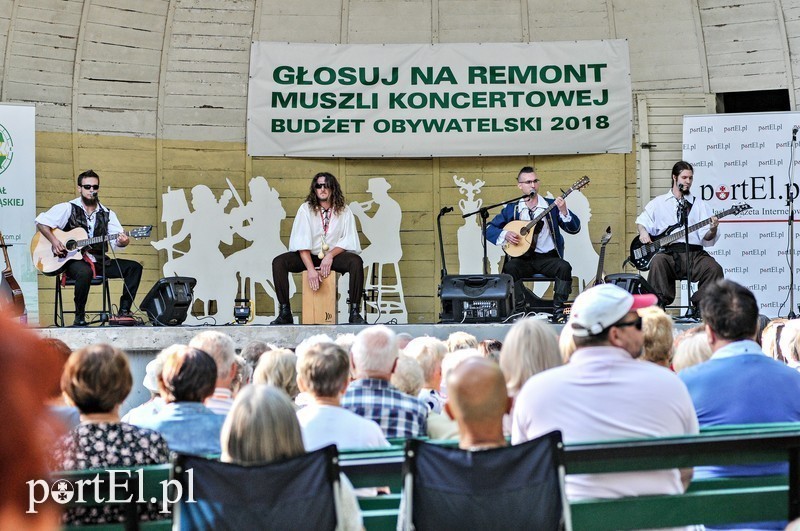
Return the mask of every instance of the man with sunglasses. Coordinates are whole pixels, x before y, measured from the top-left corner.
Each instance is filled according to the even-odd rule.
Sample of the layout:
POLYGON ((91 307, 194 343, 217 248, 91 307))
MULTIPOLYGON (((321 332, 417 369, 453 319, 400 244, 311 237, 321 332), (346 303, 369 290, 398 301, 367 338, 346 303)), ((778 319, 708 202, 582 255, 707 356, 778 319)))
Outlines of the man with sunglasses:
MULTIPOLYGON (((676 375, 667 369, 638 359, 643 349, 642 319, 636 310, 656 304, 657 298, 653 295, 633 295, 612 284, 603 284, 584 291, 575 300, 567 326, 572 333, 577 348, 567 365, 547 370, 533 376, 525 384, 515 400, 512 423, 512 444, 527 441, 554 430, 561 430, 565 443, 692 434, 698 433, 698 420, 687 389, 676 375)), ((676 470, 567 476, 567 494, 570 499, 605 498, 640 495, 682 493, 691 476, 691 469, 682 475, 676 470)))
MULTIPOLYGON (((119 234, 111 243, 111 249, 125 248, 129 243, 129 239, 115 213, 100 203, 98 199, 99 186, 99 175, 91 169, 80 174, 77 179, 79 197, 68 202, 58 204, 36 217, 35 221, 39 232, 51 243, 54 256, 66 256, 67 250, 64 245, 53 233, 53 228, 67 232, 77 228, 83 228, 90 238, 99 236, 119 234)), ((124 259, 111 259, 104 254, 108 247, 108 242, 103 242, 88 247, 84 254, 83 260, 69 260, 63 271, 69 278, 75 280, 74 296, 75 314, 74 326, 86 326, 85 309, 92 278, 103 274, 102 261, 105 261, 105 275, 109 278, 123 278, 125 286, 120 299, 118 316, 128 318, 132 317, 131 308, 141 280, 142 266, 138 262, 124 259)))
POLYGON ((327 172, 320 172, 313 177, 306 200, 299 208, 295 217, 289 241, 289 251, 277 256, 272 263, 274 287, 279 304, 279 313, 270 324, 279 325, 294 324, 289 297, 289 274, 307 271, 308 284, 305 288, 315 291, 319 289, 321 281, 334 271, 349 274, 349 324, 367 324, 359 310, 364 281, 363 261, 359 255, 361 248, 353 214, 346 204, 341 188, 335 176, 327 172))
POLYGON ((514 258, 507 255, 502 272, 511 275, 515 282, 514 289, 515 312, 525 312, 525 292, 521 279, 540 274, 556 278, 553 299, 553 322, 564 322, 564 304, 570 296, 572 284, 572 267, 564 258, 564 239, 560 231, 563 230, 572 235, 580 232, 580 221, 576 215, 568 210, 565 200, 561 197, 549 199, 539 195, 540 180, 532 167, 524 166, 517 175, 517 186, 525 196, 518 201, 506 205, 497 216, 493 218, 486 228, 486 240, 496 245, 502 245, 506 242, 517 244, 521 242, 522 236, 512 230, 505 230, 505 226, 512 221, 519 220, 528 221, 533 219, 553 204, 557 207, 551 210, 545 217, 535 245, 521 256, 514 258))

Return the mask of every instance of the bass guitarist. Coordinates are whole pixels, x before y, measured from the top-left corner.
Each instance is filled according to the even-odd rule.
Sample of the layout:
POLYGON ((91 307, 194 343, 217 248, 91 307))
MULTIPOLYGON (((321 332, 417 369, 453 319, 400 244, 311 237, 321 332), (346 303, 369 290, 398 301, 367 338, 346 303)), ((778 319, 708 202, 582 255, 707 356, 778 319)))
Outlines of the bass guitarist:
MULTIPOLYGON (((68 202, 58 204, 37 216, 35 220, 38 231, 52 244, 53 256, 67 256, 67 250, 64 245, 53 233, 53 228, 68 231, 79 227, 85 230, 90 237, 121 233, 111 244, 113 248, 127 247, 129 241, 115 213, 101 204, 98 199, 99 186, 99 176, 92 170, 87 170, 77 177, 79 197, 68 202)), ((74 326, 86 326, 85 307, 93 275, 102 275, 103 271, 101 261, 105 259, 105 273, 108 278, 123 278, 125 285, 120 300, 118 316, 131 318, 131 308, 138 289, 142 273, 142 266, 138 262, 124 259, 110 259, 103 253, 107 247, 107 241, 89 247, 84 254, 84 260, 69 260, 62 271, 70 278, 75 280, 74 301, 76 312, 74 326)))
MULTIPOLYGON (((703 248, 715 245, 718 238, 718 220, 711 209, 702 199, 691 194, 691 189, 693 182, 693 166, 685 161, 679 161, 672 168, 672 186, 670 191, 651 200, 636 220, 640 241, 644 244, 650 243, 653 239, 672 229, 679 230, 683 223, 681 210, 688 210, 688 224, 692 225, 706 219, 711 218, 711 223, 689 234, 689 262, 691 269, 691 280, 699 283, 697 292, 692 295, 691 301, 696 317, 699 317, 698 304, 706 287, 724 276, 722 267, 703 248)), ((681 239, 666 247, 666 251, 656 254, 651 260, 648 280, 659 298, 659 303, 662 307, 671 304, 675 298, 675 282, 679 279, 686 279, 687 263, 685 239, 681 239)))
POLYGON ((506 242, 516 245, 524 239, 516 232, 503 229, 510 222, 516 220, 528 221, 535 219, 538 213, 545 211, 552 203, 557 207, 550 210, 534 231, 539 231, 534 244, 527 252, 515 258, 507 256, 502 272, 511 275, 515 282, 514 289, 515 312, 525 312, 524 290, 521 280, 535 274, 541 274, 556 278, 553 301, 553 322, 564 322, 564 304, 571 294, 572 278, 572 267, 564 258, 564 240, 561 229, 573 235, 580 231, 580 221, 576 215, 568 210, 566 202, 562 196, 552 200, 539 195, 540 181, 533 167, 525 166, 518 172, 517 185, 526 197, 522 198, 517 202, 506 205, 496 217, 487 225, 486 240, 496 245, 502 245, 506 242))

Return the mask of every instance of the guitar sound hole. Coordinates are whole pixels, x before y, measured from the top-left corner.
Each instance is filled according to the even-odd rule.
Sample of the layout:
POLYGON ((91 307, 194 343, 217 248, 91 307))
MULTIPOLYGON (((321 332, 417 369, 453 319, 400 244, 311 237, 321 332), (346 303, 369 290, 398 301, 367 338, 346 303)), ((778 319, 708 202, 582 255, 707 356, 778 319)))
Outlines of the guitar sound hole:
POLYGON ((65 243, 65 246, 68 251, 73 251, 76 247, 76 243, 74 240, 70 240, 65 243))

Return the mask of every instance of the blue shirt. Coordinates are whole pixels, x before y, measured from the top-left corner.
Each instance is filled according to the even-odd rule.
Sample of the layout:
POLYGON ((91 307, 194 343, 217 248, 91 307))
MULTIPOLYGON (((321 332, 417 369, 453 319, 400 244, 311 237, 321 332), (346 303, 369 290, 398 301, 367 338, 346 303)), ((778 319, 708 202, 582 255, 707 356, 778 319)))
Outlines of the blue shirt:
POLYGON ((343 407, 361 416, 374 421, 380 426, 387 438, 407 438, 426 435, 426 428, 428 409, 427 405, 417 398, 400 392, 386 380, 367 378, 354 381, 349 385, 341 403, 343 407))
POLYGON ((200 402, 174 402, 165 405, 158 413, 142 423, 141 427, 152 429, 161 433, 166 440, 170 451, 198 455, 221 454, 220 435, 225 416, 216 414, 200 402))

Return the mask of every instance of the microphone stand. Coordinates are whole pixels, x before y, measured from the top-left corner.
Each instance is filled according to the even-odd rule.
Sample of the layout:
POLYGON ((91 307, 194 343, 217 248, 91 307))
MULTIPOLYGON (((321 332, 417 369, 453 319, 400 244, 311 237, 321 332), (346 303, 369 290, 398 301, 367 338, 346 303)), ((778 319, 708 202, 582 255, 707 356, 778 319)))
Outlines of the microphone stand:
POLYGON ((462 218, 467 218, 479 213, 481 217, 482 245, 483 253, 483 274, 488 275, 489 269, 487 249, 486 230, 486 221, 488 217, 488 211, 499 206, 503 206, 510 203, 517 202, 521 199, 527 199, 532 194, 527 194, 509 200, 482 207, 475 211, 463 214, 462 218))
MULTIPOLYGON (((110 245, 108 238, 108 232, 106 229, 102 246, 101 264, 101 268, 103 280, 102 296, 103 302, 103 310, 100 316, 100 322, 102 326, 110 322, 110 308, 107 308, 108 292, 107 293, 108 285, 108 280, 106 276, 106 245, 110 245)), ((97 209, 102 212, 103 208, 98 198, 98 194, 96 192, 92 194, 97 203, 97 209)))
POLYGON ((446 262, 445 255, 442 232, 441 227, 441 218, 447 213, 453 211, 453 207, 443 207, 440 211, 437 217, 437 225, 439 236, 439 241, 442 267, 440 275, 440 280, 443 280, 447 274, 446 262))
POLYGON ((787 205, 789 209, 788 224, 789 250, 789 257, 790 262, 789 267, 789 306, 788 319, 794 319, 797 317, 794 311, 794 293, 795 289, 794 280, 794 234, 793 230, 794 218, 794 201, 796 196, 794 182, 794 167, 796 136, 799 128, 794 127, 792 131, 792 137, 790 161, 789 183, 787 197, 787 205))
POLYGON ((685 252, 687 292, 687 303, 688 307, 684 317, 686 319, 695 319, 694 310, 691 300, 692 292, 692 279, 691 277, 692 261, 690 253, 688 222, 689 213, 688 208, 690 206, 685 197, 685 193, 682 186, 679 186, 679 191, 681 194, 679 201, 681 212, 682 223, 685 237, 685 252))

